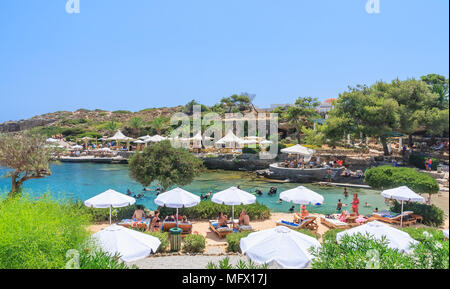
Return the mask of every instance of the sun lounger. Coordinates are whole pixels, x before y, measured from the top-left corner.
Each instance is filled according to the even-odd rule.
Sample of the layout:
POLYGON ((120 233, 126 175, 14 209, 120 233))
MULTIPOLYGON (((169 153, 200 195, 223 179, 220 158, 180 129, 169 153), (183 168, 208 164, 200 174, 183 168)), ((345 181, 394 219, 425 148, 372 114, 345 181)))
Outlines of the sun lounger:
POLYGON ((321 223, 331 229, 338 229, 336 228, 343 229, 348 229, 352 227, 350 224, 340 221, 340 220, 323 217, 321 217, 321 223))
MULTIPOLYGON (((182 231, 181 236, 184 237, 192 233, 192 224, 188 223, 183 223, 179 222, 178 224, 178 228, 182 229, 182 231)), ((168 232, 171 228, 175 228, 176 226, 176 222, 163 222, 161 227, 161 231, 164 232, 168 232)))
POLYGON ((240 225, 238 226, 239 232, 246 231, 253 231, 253 229, 251 225, 240 225))
POLYGON ((292 229, 296 230, 297 229, 308 229, 312 231, 317 231, 318 227, 317 223, 315 222, 316 218, 317 217, 310 216, 309 217, 305 217, 301 222, 300 224, 295 223, 282 220, 277 221, 276 224, 278 226, 285 226, 292 229))
POLYGON ((233 232, 232 228, 228 227, 218 227, 218 221, 216 220, 210 220, 209 223, 210 230, 214 232, 218 235, 219 238, 223 238, 230 233, 234 233, 233 232))
POLYGON ((388 211, 381 211, 383 212, 373 213, 373 214, 369 220, 376 220, 391 224, 395 224, 399 225, 402 221, 402 225, 407 226, 417 223, 417 219, 412 216, 414 212, 410 211, 406 211, 402 213, 404 214, 395 213, 388 211), (401 219, 403 215, 403 220, 401 220, 401 219))
POLYGON ((141 221, 135 221, 131 219, 124 219, 120 222, 117 224, 126 228, 137 228, 137 229, 145 231, 148 230, 150 223, 150 219, 148 219, 141 221))

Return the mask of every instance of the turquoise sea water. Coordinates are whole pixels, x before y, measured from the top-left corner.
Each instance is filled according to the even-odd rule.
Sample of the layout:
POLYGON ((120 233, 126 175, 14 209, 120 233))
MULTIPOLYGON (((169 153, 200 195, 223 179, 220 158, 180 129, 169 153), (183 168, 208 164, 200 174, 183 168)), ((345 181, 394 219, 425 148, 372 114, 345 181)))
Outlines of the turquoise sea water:
MULTIPOLYGON (((143 186, 131 179, 128 174, 128 166, 117 164, 69 163, 51 165, 52 175, 44 178, 26 181, 24 187, 25 191, 33 196, 38 196, 48 192, 54 197, 60 199, 77 198, 84 201, 110 188, 125 194, 128 188, 135 194, 144 193, 144 197, 136 202, 144 205, 150 209, 157 209, 154 203, 156 183, 150 186, 151 192, 143 192, 143 186)), ((336 212, 336 205, 339 198, 348 205, 346 209, 351 211, 351 197, 354 192, 358 193, 360 201, 360 213, 365 214, 370 213, 374 208, 385 209, 384 200, 378 191, 363 189, 348 189, 350 194, 347 200, 343 198, 343 188, 330 188, 298 183, 271 183, 250 173, 233 171, 218 171, 208 171, 197 178, 190 184, 182 188, 198 195, 211 191, 214 193, 232 186, 240 185, 241 189, 253 193, 257 188, 263 192, 263 196, 256 197, 258 201, 265 204, 273 211, 286 212, 293 204, 285 202, 278 203, 278 196, 282 191, 303 185, 323 195, 325 200, 323 206, 309 206, 308 211, 327 214, 336 212), (268 196, 267 193, 272 186, 276 186, 278 190, 276 196, 268 196), (372 208, 366 208, 362 205, 366 202, 371 203, 372 208)), ((10 184, 10 178, 0 178, 0 190, 9 192, 10 184)), ((0 175, 5 175, 6 169, 0 168, 0 175)), ((297 211, 300 206, 296 205, 297 211)))

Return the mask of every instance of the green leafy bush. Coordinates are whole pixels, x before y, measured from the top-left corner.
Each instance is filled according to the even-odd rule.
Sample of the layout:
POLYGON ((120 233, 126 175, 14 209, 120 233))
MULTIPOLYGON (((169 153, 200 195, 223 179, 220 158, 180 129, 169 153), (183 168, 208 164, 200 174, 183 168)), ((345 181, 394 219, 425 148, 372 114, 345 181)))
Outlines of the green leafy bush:
POLYGON ((403 168, 388 166, 382 166, 378 167, 373 167, 367 170, 365 174, 365 182, 375 189, 388 189, 403 186, 408 186, 412 190, 420 194, 424 193, 431 194, 436 194, 439 190, 439 185, 436 180, 426 173, 421 173, 412 168, 403 168))
POLYGON ((235 265, 231 264, 229 260, 229 257, 225 257, 224 259, 220 260, 217 264, 210 262, 208 263, 206 268, 209 269, 242 269, 240 270, 247 269, 268 269, 268 265, 266 264, 260 265, 256 264, 250 260, 247 262, 241 260, 235 265))
MULTIPOLYGON (((75 209, 80 211, 84 214, 89 216, 92 222, 100 222, 109 221, 109 209, 103 209, 86 207, 82 201, 78 200, 74 201, 70 201, 67 203, 75 209)), ((134 211, 136 210, 138 205, 135 204, 130 206, 119 208, 112 208, 112 221, 119 221, 123 219, 130 219, 133 215, 134 211)))
MULTIPOLYGON (((96 250, 92 253, 87 250, 83 250, 80 254, 80 258, 79 263, 80 269, 128 269, 128 266, 119 259, 121 257, 117 254, 113 255, 113 256, 107 253, 102 250, 96 250)), ((131 268, 137 268, 135 265, 131 268)))
MULTIPOLYGON (((430 157, 422 154, 411 154, 409 158, 409 164, 421 169, 426 169, 425 165, 425 161, 430 157)), ((432 161, 432 165, 431 166, 432 170, 437 170, 437 167, 440 163, 439 159, 438 159, 431 157, 432 161)))
POLYGON ((71 249, 79 250, 88 237, 88 232, 85 227, 89 224, 89 217, 84 214, 80 211, 69 205, 59 203, 45 196, 38 200, 34 200, 27 196, 22 197, 8 198, 0 203, 0 268, 10 269, 15 268, 64 268, 66 261, 66 252, 71 249))
MULTIPOLYGON (((416 214, 423 216, 423 223, 432 226, 439 226, 443 224, 444 220, 444 211, 434 205, 427 205, 427 204, 411 202, 412 203, 404 203, 404 211, 412 211, 416 214)), ((397 213, 401 213, 401 203, 394 201, 391 206, 390 210, 397 213)))
POLYGON ((257 144, 255 148, 248 147, 244 147, 242 150, 243 153, 250 154, 258 154, 260 151, 260 149, 258 145, 257 144))
POLYGON ((338 233, 344 231, 344 229, 340 229, 339 228, 335 229, 331 229, 325 232, 323 236, 322 237, 323 241, 336 241, 336 237, 338 233))
POLYGON ((169 245, 168 232, 144 232, 159 239, 161 243, 157 250, 158 253, 166 252, 169 247, 169 245))
POLYGON ((330 240, 325 240, 321 247, 311 249, 311 253, 315 258, 312 263, 312 268, 317 269, 365 269, 369 268, 388 269, 449 269, 449 242, 443 240, 432 236, 423 240, 416 245, 411 247, 412 252, 407 255, 395 249, 388 248, 388 242, 385 238, 379 239, 366 235, 357 234, 352 236, 347 235, 340 239, 340 243, 330 240))
POLYGON ((206 246, 206 241, 204 236, 197 234, 191 234, 184 237, 184 243, 183 250, 184 252, 193 253, 199 253, 203 252, 206 246))
POLYGON ((444 240, 445 236, 444 236, 442 231, 438 229, 430 228, 415 228, 410 227, 406 228, 402 228, 402 230, 409 234, 412 238, 420 242, 422 242, 426 240, 430 237, 434 238, 436 240, 444 240))
POLYGON ((228 251, 226 252, 241 252, 240 246, 240 242, 241 238, 247 237, 251 232, 249 231, 246 231, 242 232, 229 234, 226 236, 226 240, 228 245, 226 250, 228 251))
MULTIPOLYGON (((183 208, 179 209, 179 214, 185 215, 190 219, 216 219, 221 211, 222 212, 230 217, 232 213, 232 206, 223 205, 214 203, 208 200, 209 201, 203 201, 196 206, 188 208, 183 208)), ((265 205, 257 202, 249 205, 243 205, 235 206, 235 217, 243 210, 247 210, 246 211, 250 218, 254 220, 257 219, 262 220, 270 218, 270 209, 265 205)), ((176 211, 175 209, 165 207, 161 207, 160 210, 162 217, 174 215, 176 211)))

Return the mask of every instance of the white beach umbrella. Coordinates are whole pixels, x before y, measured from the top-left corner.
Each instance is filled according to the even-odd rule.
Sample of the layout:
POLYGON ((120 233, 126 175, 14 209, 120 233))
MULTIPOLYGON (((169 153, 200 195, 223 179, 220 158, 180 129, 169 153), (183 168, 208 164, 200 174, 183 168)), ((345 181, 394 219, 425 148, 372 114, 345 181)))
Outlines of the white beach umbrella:
POLYGON ((155 203, 160 206, 165 206, 171 208, 176 208, 176 216, 177 228, 178 226, 178 209, 184 207, 186 208, 195 206, 200 203, 200 197, 180 188, 176 188, 161 194, 155 199, 155 203))
POLYGON ((242 143, 244 140, 236 136, 232 131, 233 130, 229 130, 227 134, 222 138, 217 141, 216 144, 221 144, 219 145, 226 144, 231 147, 234 144, 242 144, 242 143))
POLYGON ((400 220, 400 227, 402 227, 403 213, 403 205, 404 201, 417 202, 424 202, 425 200, 423 197, 417 194, 406 186, 403 186, 396 188, 382 191, 381 194, 384 197, 388 199, 394 199, 400 201, 401 201, 401 212, 402 214, 400 220))
POLYGON ((114 224, 92 235, 92 239, 97 242, 102 249, 111 254, 115 254, 117 253, 121 255, 121 259, 126 262, 130 262, 147 257, 153 252, 156 252, 161 243, 159 239, 150 235, 133 230, 114 224))
POLYGON ((54 143, 58 142, 58 140, 53 138, 48 138, 47 137, 46 142, 50 143, 54 143))
POLYGON ((300 186, 293 189, 287 190, 280 193, 280 199, 297 204, 306 205, 312 204, 313 205, 319 204, 323 204, 324 200, 323 196, 303 186, 300 186))
POLYGON ((449 230, 447 229, 448 230, 443 230, 444 237, 445 236, 448 240, 449 236, 449 230))
POLYGON ((137 140, 132 143, 141 144, 145 144, 146 142, 142 140, 137 140))
POLYGON ((71 147, 72 149, 77 150, 83 149, 83 146, 79 145, 75 145, 71 147))
POLYGON ((99 149, 99 151, 107 152, 111 152, 112 150, 110 148, 106 147, 104 148, 99 149))
POLYGON ((377 221, 373 221, 366 224, 355 227, 341 232, 337 234, 336 239, 338 241, 346 235, 353 235, 360 234, 364 236, 368 234, 376 239, 380 239, 384 236, 389 242, 388 247, 393 249, 397 249, 402 252, 410 252, 410 246, 418 243, 416 240, 412 239, 410 235, 407 233, 377 221))
POLYGON ((227 189, 216 193, 211 198, 212 202, 220 204, 231 205, 232 207, 232 219, 234 222, 234 205, 245 205, 252 204, 256 202, 256 197, 252 194, 246 192, 236 187, 231 187, 227 189))
POLYGON ((264 140, 259 143, 263 145, 268 145, 272 144, 272 141, 266 140, 264 140))
POLYGON ((283 153, 293 154, 302 155, 307 157, 313 155, 315 152, 315 150, 307 148, 301 145, 298 144, 296 145, 279 150, 283 153))
POLYGON ((110 189, 106 191, 89 199, 84 202, 85 206, 89 207, 98 208, 110 208, 110 224, 111 222, 111 208, 114 207, 114 208, 130 206, 136 202, 135 198, 126 195, 110 189))
POLYGON ((314 256, 309 253, 309 248, 318 248, 322 245, 314 238, 290 229, 284 226, 279 226, 277 227, 252 233, 240 240, 240 246, 242 253, 246 254, 249 259, 258 264, 266 264, 270 265, 275 263, 283 268, 299 269, 307 267, 311 262, 314 256))

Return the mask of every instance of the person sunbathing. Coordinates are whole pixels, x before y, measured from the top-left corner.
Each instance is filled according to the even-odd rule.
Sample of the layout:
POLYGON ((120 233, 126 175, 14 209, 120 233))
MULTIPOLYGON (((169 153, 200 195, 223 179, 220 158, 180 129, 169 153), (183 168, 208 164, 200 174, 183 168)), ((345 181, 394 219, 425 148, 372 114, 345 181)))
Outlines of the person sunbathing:
POLYGON ((135 220, 145 220, 145 213, 142 208, 141 206, 137 206, 137 207, 133 214, 132 219, 135 220))
POLYGON ((187 216, 183 216, 182 219, 182 223, 189 223, 187 216))
POLYGON ((218 221, 218 227, 228 227, 228 221, 227 216, 222 213, 224 212, 220 212, 219 214, 218 221))
POLYGON ((347 211, 344 210, 341 214, 340 213, 339 220, 342 222, 346 222, 347 216, 347 211))
POLYGON ((250 220, 248 215, 245 210, 243 210, 240 215, 239 222, 240 227, 242 225, 248 226, 249 224, 250 226, 250 220))
POLYGON ((309 212, 306 210, 306 206, 304 204, 302 207, 301 214, 301 218, 302 220, 308 216, 309 216, 309 212))
POLYGON ((155 212, 155 215, 152 220, 151 225, 152 231, 156 231, 159 230, 160 226, 160 219, 159 217, 160 213, 157 209, 155 212))

